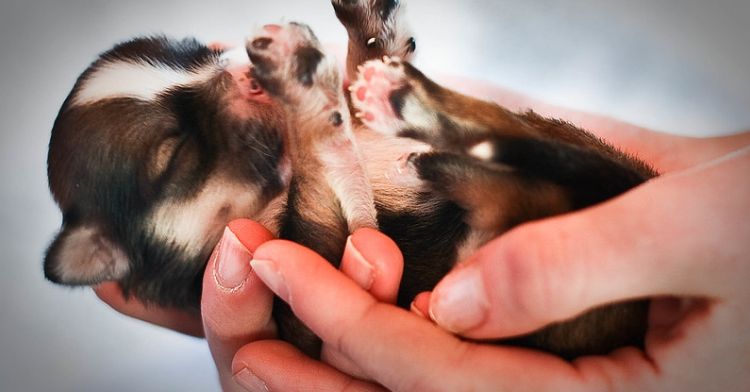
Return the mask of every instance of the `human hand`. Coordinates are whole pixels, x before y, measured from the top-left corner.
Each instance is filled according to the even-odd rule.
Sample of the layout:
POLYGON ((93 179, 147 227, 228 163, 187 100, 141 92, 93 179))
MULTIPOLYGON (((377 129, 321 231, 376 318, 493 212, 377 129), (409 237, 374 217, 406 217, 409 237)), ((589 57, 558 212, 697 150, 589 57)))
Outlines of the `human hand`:
MULTIPOLYGON (((286 391, 303 390, 342 390, 383 391, 382 387, 351 377, 351 373, 368 379, 365 371, 335 346, 324 341, 321 355, 323 362, 311 359, 286 342, 278 340, 250 341, 235 356, 233 366, 236 381, 250 390, 282 390, 286 391), (273 374, 275 378, 267 378, 265 373, 259 375, 254 372, 256 363, 264 363, 264 370, 273 374)), ((345 248, 339 273, 348 282, 357 287, 376 301, 386 304, 392 304, 396 302, 403 266, 403 258, 395 243, 383 234, 370 229, 360 229, 350 236, 345 248)), ((315 254, 306 248, 291 242, 278 240, 261 245, 279 249, 286 258, 297 261, 301 265, 307 266, 309 254, 315 254)), ((322 267, 315 264, 315 259, 308 267, 300 270, 300 274, 308 274, 306 278, 299 274, 300 279, 306 279, 308 285, 325 288, 325 280, 319 280, 317 268, 334 268, 325 260, 322 267)), ((348 301, 344 298, 333 306, 347 306, 348 301)), ((260 275, 268 270, 260 271, 252 267, 260 275)), ((336 295, 335 287, 330 294, 336 295)))
POLYGON ((550 322, 569 319, 594 306, 616 301, 645 297, 657 297, 652 305, 644 354, 623 352, 606 358, 587 358, 576 361, 573 366, 588 379, 595 379, 597 372, 625 390, 731 390, 750 386, 747 365, 750 355, 750 292, 746 280, 750 273, 749 246, 750 231, 745 223, 750 206, 750 148, 746 147, 719 160, 656 179, 614 200, 581 212, 525 225, 491 242, 466 263, 448 275, 431 294, 423 294, 417 300, 417 307, 445 328, 473 338, 503 337, 529 332, 550 322))
MULTIPOLYGON (((555 357, 521 349, 468 343, 443 330, 424 318, 390 304, 379 301, 312 251, 300 245, 285 241, 271 241, 258 248, 251 263, 254 270, 276 294, 288 302, 297 315, 328 345, 357 366, 365 377, 372 379, 391 390, 417 391, 428 390, 496 390, 506 385, 516 389, 532 389, 533 382, 541 380, 524 372, 533 364, 556 380, 548 384, 558 390, 572 387, 578 377, 568 363, 555 357)), ((249 343, 236 355, 233 366, 235 374, 253 374, 252 382, 244 383, 250 391, 302 391, 309 390, 356 391, 383 390, 376 384, 370 384, 347 375, 323 363, 308 358, 285 342, 269 340, 249 343)), ((373 261, 374 247, 360 252, 364 261, 373 261)), ((384 235, 370 231, 361 237, 366 243, 384 235)), ((396 248, 385 252, 380 251, 381 257, 396 258, 401 256, 396 248)))
MULTIPOLYGON (((289 243, 269 242, 257 250, 252 266, 276 293, 289 300, 295 313, 329 344, 355 363, 369 377, 393 390, 454 390, 459 389, 502 390, 733 390, 750 386, 747 364, 750 347, 750 288, 747 284, 750 229, 744 224, 750 201, 750 185, 745 178, 750 169, 750 147, 719 160, 654 180, 621 197, 588 210, 523 226, 493 241, 442 281, 432 294, 421 295, 414 305, 444 327, 470 337, 503 337, 531 331, 546 324, 571 317, 599 304, 648 296, 657 298, 652 307, 645 351, 625 347, 608 356, 580 358, 570 364, 549 355, 514 348, 480 345, 462 341, 409 312, 378 302, 307 249, 289 243), (316 275, 314 283, 305 277, 316 275)), ((265 340, 245 346, 235 359, 235 372, 247 367, 272 390, 299 390, 309 386, 341 389, 342 380, 356 381, 328 367, 304 357, 282 343, 265 340)))

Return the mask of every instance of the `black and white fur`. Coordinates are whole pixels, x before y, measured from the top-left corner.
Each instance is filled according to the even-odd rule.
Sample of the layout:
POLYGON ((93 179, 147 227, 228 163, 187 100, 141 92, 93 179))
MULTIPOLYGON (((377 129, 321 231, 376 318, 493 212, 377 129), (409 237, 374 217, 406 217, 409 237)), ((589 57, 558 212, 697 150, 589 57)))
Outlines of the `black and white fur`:
MULTIPOLYGON (((241 217, 256 219, 280 236, 310 246, 336 265, 348 234, 360 227, 377 227, 394 238, 404 252, 406 265, 398 304, 406 307, 417 293, 430 289, 460 260, 486 241, 519 223, 587 206, 616 195, 655 175, 649 168, 569 124, 542 118, 532 113, 515 114, 492 104, 464 97, 436 85, 406 62, 417 47, 403 20, 401 3, 387 0, 333 0, 334 10, 350 34, 346 78, 353 81, 351 99, 344 94, 343 80, 309 28, 299 24, 263 27, 247 44, 248 59, 220 49, 212 49, 193 40, 174 41, 163 37, 140 38, 118 45, 100 56, 81 76, 60 111, 52 132, 48 162, 50 188, 63 213, 62 229, 49 248, 43 268, 48 279, 65 285, 92 285, 111 279, 119 282, 127 294, 154 304, 198 310, 202 274, 207 259, 228 220, 241 217), (377 95, 367 76, 370 71, 388 85, 377 95), (359 100, 359 88, 369 90, 368 100, 359 100), (385 62, 361 64, 386 55, 385 62), (350 113, 353 104, 361 121, 350 113)), ((610 306, 513 342, 570 357, 605 352, 624 345, 641 344, 645 327, 645 302, 610 306)), ((280 301, 275 310, 281 336, 316 356, 316 339, 280 301)))

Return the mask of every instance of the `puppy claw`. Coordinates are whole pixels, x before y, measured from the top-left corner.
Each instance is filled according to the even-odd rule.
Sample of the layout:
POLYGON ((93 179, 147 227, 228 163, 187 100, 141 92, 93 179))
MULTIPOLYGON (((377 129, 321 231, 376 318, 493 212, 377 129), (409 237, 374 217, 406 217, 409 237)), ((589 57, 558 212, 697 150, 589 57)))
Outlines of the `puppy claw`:
POLYGON ((418 187, 424 184, 420 179, 417 168, 415 163, 417 158, 422 154, 417 152, 413 152, 402 155, 385 174, 387 180, 395 184, 407 187, 418 187))

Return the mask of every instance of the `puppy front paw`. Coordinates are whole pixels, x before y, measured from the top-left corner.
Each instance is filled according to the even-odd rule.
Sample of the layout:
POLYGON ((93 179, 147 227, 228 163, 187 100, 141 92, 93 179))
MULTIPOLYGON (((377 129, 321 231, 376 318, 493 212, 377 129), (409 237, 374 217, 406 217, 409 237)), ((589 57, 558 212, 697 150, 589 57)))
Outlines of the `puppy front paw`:
POLYGON ((316 36, 307 25, 292 22, 284 26, 274 25, 265 25, 261 31, 248 41, 246 48, 253 65, 253 75, 262 86, 272 95, 280 99, 285 103, 294 104, 307 100, 333 95, 337 92, 339 83, 338 71, 334 62, 329 60, 323 52, 316 36))

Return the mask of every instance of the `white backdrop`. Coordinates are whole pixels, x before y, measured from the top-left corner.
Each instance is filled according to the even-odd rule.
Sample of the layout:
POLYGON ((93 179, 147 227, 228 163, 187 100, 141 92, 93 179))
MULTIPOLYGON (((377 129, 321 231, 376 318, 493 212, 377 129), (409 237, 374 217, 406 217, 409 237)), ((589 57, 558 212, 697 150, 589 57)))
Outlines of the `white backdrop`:
MULTIPOLYGON (((129 37, 149 33, 164 33, 176 36, 194 35, 202 39, 239 41, 256 26, 282 19, 309 22, 324 42, 344 43, 345 35, 326 0, 251 1, 183 1, 5 0, 0 6, 0 181, 0 246, 3 270, 0 274, 0 391, 209 391, 218 389, 209 354, 203 342, 124 318, 97 301, 89 289, 70 290, 55 286, 43 280, 41 266, 42 252, 59 225, 60 217, 47 192, 45 161, 49 131, 56 112, 78 74, 95 58, 96 54, 129 37)), ((636 124, 672 132, 696 135, 726 133, 750 128, 750 30, 745 26, 750 13, 750 2, 727 0, 709 2, 693 0, 632 1, 602 0, 541 0, 532 2, 477 0, 454 1, 402 0, 408 3, 420 50, 419 64, 428 71, 462 75, 489 81, 552 103, 614 116, 636 124)))

